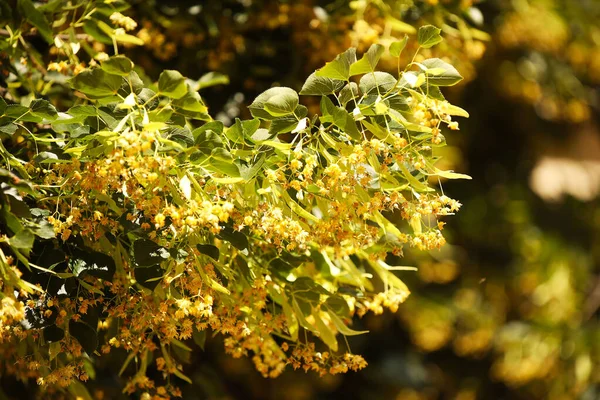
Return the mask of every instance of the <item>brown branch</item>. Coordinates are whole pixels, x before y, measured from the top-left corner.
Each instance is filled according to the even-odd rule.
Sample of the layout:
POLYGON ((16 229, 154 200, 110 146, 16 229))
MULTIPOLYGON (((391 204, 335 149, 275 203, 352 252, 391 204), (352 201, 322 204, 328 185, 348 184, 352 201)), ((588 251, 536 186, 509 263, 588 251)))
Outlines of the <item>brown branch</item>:
MULTIPOLYGON (((93 39, 90 35, 82 33, 80 34, 75 34, 75 39, 82 41, 89 41, 93 39)), ((22 36, 27 38, 40 36, 39 35, 36 29, 32 29, 31 31, 22 33, 22 36)), ((9 31, 4 29, 0 29, 0 37, 10 37, 11 35, 9 31)), ((62 40, 70 40, 72 35, 67 34, 56 35, 62 40)))

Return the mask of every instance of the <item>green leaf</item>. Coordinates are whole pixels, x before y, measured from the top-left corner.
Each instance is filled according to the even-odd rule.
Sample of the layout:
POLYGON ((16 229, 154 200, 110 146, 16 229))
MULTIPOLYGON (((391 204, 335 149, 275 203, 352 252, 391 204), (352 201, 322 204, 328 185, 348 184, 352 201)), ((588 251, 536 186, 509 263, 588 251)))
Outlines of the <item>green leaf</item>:
POLYGON ((407 170, 405 166, 400 164, 399 167, 403 175, 412 187, 412 188, 418 192, 432 191, 432 189, 431 188, 427 186, 427 184, 422 182, 416 178, 407 170))
POLYGON ((445 108, 445 113, 449 115, 462 117, 469 118, 469 113, 465 110, 460 107, 451 104, 447 104, 445 108))
POLYGON ((333 115, 336 111, 336 106, 328 96, 322 96, 320 103, 320 107, 322 116, 320 118, 321 122, 333 122, 333 115))
POLYGON ((178 369, 174 369, 173 372, 174 375, 183 380, 189 384, 193 384, 192 380, 182 372, 178 369))
POLYGON ((435 45, 439 43, 443 40, 440 34, 441 29, 431 25, 426 25, 419 28, 417 37, 419 45, 424 48, 430 48, 435 45))
POLYGON ((168 126, 163 132, 164 138, 183 144, 187 146, 192 146, 194 143, 194 139, 193 135, 187 127, 173 126, 168 126))
POLYGON ((208 108, 204 104, 199 94, 195 91, 189 90, 184 96, 172 102, 172 105, 181 110, 190 111, 196 113, 208 113, 208 108))
POLYGON ((230 81, 228 76, 220 73, 211 71, 203 75, 197 82, 197 90, 200 90, 209 87, 217 85, 227 85, 230 81))
MULTIPOLYGON (((196 138, 195 143, 198 148, 204 153, 208 155, 216 148, 220 148, 224 146, 219 135, 210 129, 206 129, 199 134, 196 138)), ((191 133, 195 136, 196 130, 191 133)))
POLYGON ((296 118, 292 116, 288 116, 286 117, 282 117, 272 120, 268 130, 269 137, 279 134, 287 133, 293 131, 296 126, 297 126, 298 122, 296 118))
MULTIPOLYGON (((57 341, 55 342, 51 342, 49 346, 48 352, 49 360, 51 361, 55 359, 57 355, 61 352, 61 344, 57 341)), ((63 332, 63 337, 64 335, 64 330, 63 332)))
MULTIPOLYGON (((97 110, 94 106, 86 105, 78 105, 70 108, 67 112, 71 116, 78 121, 83 121, 86 117, 90 116, 97 117, 97 110)), ((76 122, 69 119, 69 123, 76 122)), ((65 123, 65 121, 59 121, 61 123, 65 123)))
POLYGON ((317 283, 313 279, 306 277, 298 277, 292 285, 293 291, 294 296, 307 302, 317 304, 320 300, 320 295, 330 295, 330 293, 323 287, 317 283))
POLYGON ((371 118, 371 122, 370 122, 366 120, 361 121, 362 124, 375 136, 379 139, 381 140, 385 140, 388 138, 389 134, 386 127, 379 125, 376 121, 371 118))
POLYGON ((207 244, 197 244, 196 247, 200 253, 207 255, 213 259, 217 261, 219 260, 219 250, 216 246, 207 244))
POLYGON ((34 234, 39 237, 43 239, 53 239, 55 236, 55 234, 53 226, 46 220, 42 220, 39 225, 39 226, 34 229, 34 234))
POLYGON ((32 114, 46 120, 50 120, 52 121, 57 120, 58 114, 54 106, 47 101, 42 99, 34 99, 30 104, 29 108, 30 108, 32 114))
POLYGON ((454 85, 462 80, 463 78, 457 70, 451 65, 438 58, 425 59, 421 64, 425 66, 428 69, 438 69, 443 72, 441 72, 433 76, 429 76, 426 81, 430 84, 440 86, 450 86, 454 85))
POLYGON ((98 22, 103 22, 96 20, 92 19, 85 22, 83 27, 85 32, 90 36, 97 41, 108 45, 112 44, 111 36, 107 34, 98 27, 98 22))
POLYGON ((256 118, 249 120, 240 120, 236 118, 236 125, 240 124, 239 125, 242 137, 247 139, 249 138, 253 140, 254 135, 258 130, 260 126, 260 120, 256 118))
POLYGON ((136 357, 137 353, 132 351, 129 354, 123 363, 118 373, 118 376, 122 376, 122 375, 125 371, 132 360, 136 357))
POLYGON ((69 385, 67 389, 73 398, 80 400, 94 400, 85 386, 81 381, 77 380, 73 380, 69 385))
POLYGON ((340 296, 334 295, 333 296, 329 296, 325 303, 326 306, 338 315, 342 317, 350 317, 350 310, 348 304, 344 298, 340 296))
POLYGON ((339 128, 351 137, 356 140, 361 140, 362 136, 356 125, 356 123, 352 115, 343 108, 341 107, 336 107, 333 114, 333 124, 339 128))
POLYGON ((82 347, 87 354, 91 356, 98 347, 98 339, 97 335, 96 330, 91 327, 86 323, 82 322, 78 322, 71 320, 69 323, 69 332, 71 336, 75 337, 82 347))
POLYGON ((347 326, 341 318, 335 313, 330 310, 328 313, 332 322, 333 322, 337 330, 342 334, 346 336, 352 336, 364 334, 370 331, 359 331, 353 330, 347 326))
POLYGON ((13 247, 18 249, 28 254, 32 247, 35 238, 33 233, 28 229, 26 228, 19 231, 13 236, 9 238, 9 244, 13 247))
POLYGON ((368 50, 363 56, 360 60, 350 66, 350 76, 372 72, 374 72, 377 64, 382 55, 385 50, 385 47, 379 44, 372 44, 368 50))
POLYGON ((291 198, 287 191, 283 190, 281 193, 282 197, 286 202, 286 203, 290 208, 293 211, 299 216, 309 221, 317 222, 321 221, 317 217, 306 210, 299 204, 291 198))
POLYGON ((232 162, 228 162, 216 159, 211 159, 210 164, 211 170, 222 173, 222 174, 233 177, 240 177, 239 168, 232 162))
POLYGON ((435 174, 441 177, 448 179, 465 179, 470 180, 473 178, 470 176, 465 174, 457 173, 454 172, 450 170, 441 170, 437 168, 434 167, 434 170, 435 174))
POLYGON ((251 167, 240 168, 240 172, 243 179, 247 181, 251 180, 262 168, 264 164, 266 156, 263 154, 258 160, 254 162, 251 167))
POLYGON ((230 140, 235 143, 240 143, 244 142, 244 128, 242 122, 239 118, 235 118, 235 123, 231 126, 225 129, 225 136, 230 140))
POLYGON ((220 121, 212 121, 206 123, 200 127, 193 130, 192 133, 196 141, 196 143, 198 143, 198 139, 202 133, 207 131, 211 131, 216 134, 219 135, 223 133, 224 126, 222 122, 220 121))
POLYGON ((116 55, 118 56, 113 56, 106 60, 101 63, 101 69, 110 74, 118 75, 123 76, 128 76, 132 70, 134 65, 132 61, 128 58, 121 55, 116 55))
POLYGON ((312 315, 315 321, 315 326, 318 332, 320 339, 334 352, 338 350, 338 343, 334 333, 324 322, 321 317, 319 311, 313 310, 312 315))
POLYGON ((359 94, 358 85, 354 82, 350 82, 343 87, 339 94, 339 100, 341 104, 345 107, 347 103, 353 99, 357 98, 359 94))
POLYGON ((347 81, 350 76, 350 66, 356 62, 356 48, 350 48, 343 53, 339 54, 333 61, 329 62, 323 67, 315 72, 316 76, 347 81))
POLYGON ((144 41, 141 39, 135 36, 124 33, 115 33, 114 36, 116 41, 120 43, 131 44, 135 45, 142 46, 144 45, 144 41))
POLYGON ((248 108, 254 117, 268 120, 287 115, 292 114, 298 105, 299 99, 298 94, 292 89, 285 87, 275 87, 267 90, 258 96, 248 108))
POLYGON ((38 163, 52 163, 58 161, 58 156, 55 154, 51 152, 44 151, 39 153, 34 157, 34 161, 38 163))
POLYGON ((52 44, 54 40, 51 28, 49 23, 45 16, 38 10, 37 10, 33 4, 30 0, 18 0, 17 5, 19 11, 24 18, 34 26, 36 27, 44 39, 50 44, 52 44))
MULTIPOLYGON (((3 113, 4 116, 15 119, 23 120, 30 111, 29 108, 20 105, 14 104, 9 104, 11 105, 7 105, 3 113)), ((39 120, 42 120, 38 117, 35 117, 39 120)), ((34 122, 36 121, 32 121, 30 122, 34 122)))
POLYGON ((388 14, 387 16, 386 14, 385 21, 390 25, 392 29, 397 31, 409 34, 413 34, 416 33, 416 29, 410 24, 402 21, 388 14))
POLYGON ((210 165, 215 170, 229 176, 238 177, 240 176, 239 168, 233 163, 233 159, 230 153, 226 150, 222 148, 218 147, 211 150, 210 165))
POLYGON ((64 337, 64 330, 58 327, 54 324, 53 324, 44 328, 43 333, 45 342, 52 343, 57 342, 63 339, 64 337))
POLYGON ((153 266, 141 268, 134 268, 134 276, 137 282, 144 287, 153 291, 161 281, 165 271, 161 267, 160 265, 153 265, 153 266))
POLYGON ((121 76, 110 74, 99 68, 95 68, 90 70, 86 70, 80 73, 71 79, 71 84, 75 90, 79 91, 91 98, 101 98, 116 95, 123 81, 121 76))
POLYGON ((317 333, 319 331, 311 324, 306 320, 306 314, 310 314, 310 306, 304 308, 308 308, 305 315, 305 311, 301 308, 300 304, 307 304, 302 302, 302 301, 292 296, 292 307, 295 315, 299 324, 304 328, 312 332, 317 333))
POLYGON ((396 84, 396 80, 391 74, 379 71, 371 74, 367 74, 362 76, 359 82, 359 87, 362 93, 367 94, 373 92, 377 92, 382 95, 392 89, 396 84))
POLYGON ((230 226, 226 226, 221 229, 217 237, 230 243, 235 247, 240 250, 244 250, 244 249, 248 248, 249 243, 247 237, 241 231, 233 230, 230 226))
POLYGON ((285 279, 294 268, 295 267, 278 257, 270 261, 268 268, 270 272, 281 277, 285 279))
POLYGON ((10 123, 6 125, 0 126, 0 132, 7 134, 12 136, 16 131, 18 129, 18 125, 15 124, 11 122, 12 123, 10 123))
POLYGON ((336 79, 332 79, 327 77, 317 76, 314 71, 307 79, 303 85, 299 95, 328 95, 338 91, 344 84, 344 81, 336 79))
POLYGON ((408 36, 405 36, 401 41, 397 41, 392 43, 389 48, 390 55, 394 57, 399 57, 406 46, 408 41, 408 36))
POLYGON ((257 129, 250 138, 253 142, 258 143, 268 140, 270 140, 273 136, 269 131, 269 130, 263 128, 257 129))
POLYGON ((160 74, 158 84, 159 94, 175 99, 178 99, 184 96, 188 91, 187 86, 185 82, 185 78, 177 71, 173 70, 165 70, 160 74))
POLYGON ((167 249, 148 239, 138 239, 133 244, 133 254, 134 260, 138 267, 148 267, 160 264, 164 260, 168 259, 170 255, 167 249))
POLYGON ((298 321, 295 315, 293 310, 288 301, 287 297, 284 292, 282 292, 281 299, 280 303, 284 312, 285 318, 286 316, 287 327, 291 337, 294 340, 298 340, 299 326, 298 321))

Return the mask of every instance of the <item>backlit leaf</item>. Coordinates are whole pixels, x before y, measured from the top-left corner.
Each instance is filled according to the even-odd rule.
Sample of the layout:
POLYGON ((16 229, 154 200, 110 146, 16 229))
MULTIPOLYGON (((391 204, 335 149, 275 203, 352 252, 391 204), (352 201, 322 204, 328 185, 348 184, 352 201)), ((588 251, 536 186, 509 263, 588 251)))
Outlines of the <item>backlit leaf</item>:
POLYGON ((333 61, 329 62, 323 67, 315 72, 316 76, 340 80, 347 81, 350 76, 350 66, 356 62, 356 48, 351 48, 337 56, 333 61))
POLYGON ((419 45, 424 48, 429 48, 439 43, 443 40, 440 34, 442 30, 432 25, 426 25, 419 28, 417 37, 419 45))

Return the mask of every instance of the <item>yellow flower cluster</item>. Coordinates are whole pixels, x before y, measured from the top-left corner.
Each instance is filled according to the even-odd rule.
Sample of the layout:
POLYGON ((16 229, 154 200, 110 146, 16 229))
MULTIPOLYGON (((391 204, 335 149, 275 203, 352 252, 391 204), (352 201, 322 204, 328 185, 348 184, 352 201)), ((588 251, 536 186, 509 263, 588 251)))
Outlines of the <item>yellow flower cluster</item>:
POLYGON ((47 71, 56 71, 64 75, 76 75, 85 70, 85 63, 76 63, 65 61, 64 60, 59 62, 52 62, 48 64, 47 71))
POLYGON ((357 310, 358 316, 363 316, 367 311, 371 311, 376 315, 381 315, 384 311, 384 307, 395 313, 398 311, 399 305, 407 299, 409 292, 391 288, 383 292, 377 293, 373 298, 364 300, 357 310))
MULTIPOLYGON (((349 353, 345 353, 341 355, 337 355, 326 352, 317 352, 313 342, 306 344, 298 344, 292 351, 288 361, 295 370, 301 368, 306 372, 313 371, 324 377, 327 373, 334 375, 341 373, 347 373, 349 370, 356 371, 364 368, 368 365, 362 356, 349 353)), ((287 352, 289 348, 286 344, 282 349, 287 352)))
POLYGON ((72 363, 62 367, 55 369, 50 373, 44 377, 39 377, 37 380, 38 385, 49 385, 47 386, 57 385, 60 387, 66 388, 76 379, 83 381, 87 381, 89 378, 84 369, 83 361, 72 363))
POLYGON ((298 251, 305 251, 307 248, 307 242, 309 238, 309 234, 296 219, 284 215, 282 209, 277 207, 268 207, 266 203, 259 207, 260 218, 253 227, 253 232, 262 237, 269 243, 272 243, 278 247, 285 248, 289 251, 297 250, 298 251))
POLYGON ((110 15, 110 19, 114 24, 123 28, 127 31, 129 31, 134 30, 137 26, 137 22, 135 22, 132 18, 125 16, 119 12, 115 12, 110 15))
POLYGON ((0 343, 8 342, 12 337, 15 332, 16 326, 25 316, 25 308, 23 303, 14 298, 14 295, 8 294, 0 300, 0 343))

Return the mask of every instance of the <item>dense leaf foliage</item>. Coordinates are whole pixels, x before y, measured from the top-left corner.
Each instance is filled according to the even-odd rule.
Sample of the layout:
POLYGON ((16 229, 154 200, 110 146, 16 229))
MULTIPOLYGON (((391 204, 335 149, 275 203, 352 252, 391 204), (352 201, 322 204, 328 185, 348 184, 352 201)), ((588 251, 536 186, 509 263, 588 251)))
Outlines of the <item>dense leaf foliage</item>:
MULTIPOLYGON (((123 374, 134 359, 137 367, 124 392, 153 391, 157 397, 181 393, 172 383, 156 389, 145 373, 149 366, 190 383, 179 362, 189 359, 188 338, 202 344, 207 330, 224 335, 225 350, 236 357, 251 355, 257 370, 266 377, 277 377, 287 365, 324 374, 362 369, 367 363, 337 339, 365 333, 351 328, 352 317, 371 311, 380 314, 385 306, 395 312, 410 292, 394 271, 407 268, 390 265, 389 256, 400 256, 405 245, 427 251, 444 245, 441 216, 455 213, 461 204, 435 190, 440 177, 452 179, 469 177, 436 168, 437 149, 445 145, 442 128, 459 129, 451 117, 469 115, 445 100, 438 87, 454 85, 463 78, 450 64, 435 58, 410 63, 395 76, 376 69, 385 47, 374 43, 359 60, 353 47, 310 75, 300 94, 320 97, 320 112, 311 115, 294 89, 277 85, 263 92, 247 107, 253 119, 236 119, 229 127, 211 117, 198 91, 208 81, 191 81, 174 70, 162 70, 155 84, 129 58, 118 53, 124 47, 141 44, 138 37, 127 34, 137 23, 120 13, 128 6, 115 1, 80 2, 64 9, 59 0, 37 7, 28 0, 21 0, 4 45, 15 69, 8 77, 27 93, 9 91, 0 104, 2 131, 8 147, 2 146, 3 172, 1 273, 2 277, 2 370, 20 378, 36 378, 40 386, 67 387, 75 395, 86 390, 76 381, 89 379, 95 359, 121 347, 129 353, 119 373, 123 374), (67 61, 45 63, 25 40, 28 23, 67 61), (95 50, 87 41, 112 44, 113 56, 95 50)), ((440 30, 430 25, 419 28, 418 44, 426 49, 442 41, 440 30)))

